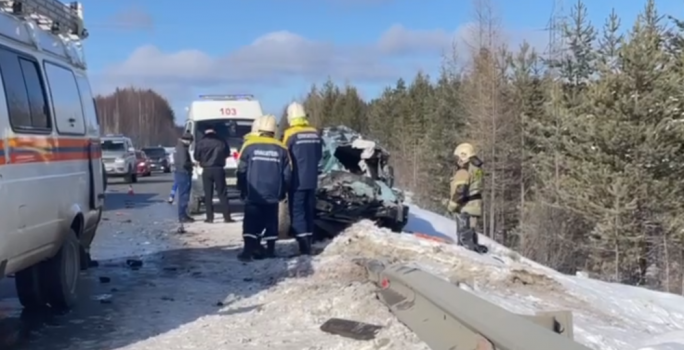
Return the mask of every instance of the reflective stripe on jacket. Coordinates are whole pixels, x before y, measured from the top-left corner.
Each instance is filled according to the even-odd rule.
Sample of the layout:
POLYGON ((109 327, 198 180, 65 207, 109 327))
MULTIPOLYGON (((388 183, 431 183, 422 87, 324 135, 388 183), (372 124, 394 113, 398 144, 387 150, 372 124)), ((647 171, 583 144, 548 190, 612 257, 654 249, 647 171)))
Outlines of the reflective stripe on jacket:
POLYGON ((258 204, 277 203, 285 198, 291 178, 292 171, 290 159, 287 150, 281 142, 270 137, 254 136, 246 141, 240 154, 237 172, 237 186, 246 202, 258 204))

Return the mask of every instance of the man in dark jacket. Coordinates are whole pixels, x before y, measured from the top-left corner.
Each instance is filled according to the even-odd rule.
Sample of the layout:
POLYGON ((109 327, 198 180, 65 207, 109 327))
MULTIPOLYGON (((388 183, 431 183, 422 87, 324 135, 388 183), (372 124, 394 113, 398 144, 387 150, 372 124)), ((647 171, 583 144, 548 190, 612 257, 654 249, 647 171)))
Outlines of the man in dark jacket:
POLYGON ((275 117, 271 115, 261 117, 257 121, 258 135, 252 136, 246 141, 240 156, 237 172, 237 185, 245 204, 244 209, 243 229, 244 251, 237 257, 243 261, 249 261, 253 258, 265 257, 266 258, 275 257, 275 245, 278 238, 278 214, 279 202, 285 198, 291 175, 291 166, 287 149, 282 143, 274 138, 277 125, 275 117), (267 243, 265 253, 261 243, 262 237, 267 243))
POLYGON ((196 143, 194 151, 194 158, 202 169, 202 178, 206 211, 206 223, 212 223, 214 219, 213 196, 215 189, 219 198, 220 204, 223 210, 224 221, 228 223, 234 222, 231 217, 227 192, 226 177, 225 170, 226 160, 230 155, 230 148, 226 140, 217 135, 214 129, 209 128, 205 130, 205 135, 196 143))
POLYGON ((174 177, 174 185, 177 186, 178 204, 178 218, 180 223, 194 222, 193 218, 189 216, 187 212, 191 189, 193 165, 190 157, 188 148, 193 139, 192 134, 187 133, 183 134, 178 143, 174 155, 175 170, 174 177))
POLYGON ((301 104, 294 102, 287 107, 287 115, 289 128, 285 130, 283 137, 283 143, 289 152, 293 167, 292 184, 288 196, 288 201, 290 213, 292 230, 298 243, 301 254, 306 255, 311 254, 311 240, 313 235, 316 203, 316 192, 318 184, 318 168, 322 155, 322 141, 317 130, 308 124, 304 108, 301 104))

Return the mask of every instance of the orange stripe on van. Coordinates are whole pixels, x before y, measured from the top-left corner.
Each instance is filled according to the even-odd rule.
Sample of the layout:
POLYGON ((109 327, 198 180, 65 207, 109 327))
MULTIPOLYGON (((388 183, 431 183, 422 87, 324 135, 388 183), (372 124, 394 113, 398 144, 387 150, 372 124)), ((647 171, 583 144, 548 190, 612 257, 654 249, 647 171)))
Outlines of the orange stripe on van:
POLYGON ((101 158, 101 154, 100 141, 95 139, 83 139, 61 138, 38 136, 24 136, 18 137, 10 138, 7 144, 0 144, 3 153, 0 159, 0 163, 18 164, 33 163, 39 163, 76 160, 84 160, 88 159, 89 148, 92 147, 92 158, 97 159, 101 158))

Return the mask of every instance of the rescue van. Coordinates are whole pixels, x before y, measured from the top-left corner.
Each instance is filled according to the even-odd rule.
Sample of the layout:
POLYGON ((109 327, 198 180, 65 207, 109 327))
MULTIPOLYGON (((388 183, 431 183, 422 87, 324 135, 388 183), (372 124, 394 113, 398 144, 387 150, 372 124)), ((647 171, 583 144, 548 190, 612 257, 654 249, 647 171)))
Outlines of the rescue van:
POLYGON ((0 264, 0 279, 13 274, 20 302, 26 307, 50 306, 58 308, 70 308, 76 301, 80 270, 87 268, 89 260, 89 249, 100 221, 103 208, 104 194, 99 126, 81 44, 88 34, 83 26, 82 7, 79 3, 64 4, 57 0, 22 0, 2 3, 0 10, 0 138, 0 264))
MULTIPOLYGON (((194 150, 194 143, 202 137, 208 128, 212 128, 219 135, 225 138, 231 149, 231 155, 226 161, 226 180, 229 192, 235 192, 237 180, 236 175, 238 152, 242 145, 245 135, 251 131, 251 126, 254 120, 263 115, 261 104, 253 95, 243 94, 236 95, 202 95, 199 100, 193 101, 188 109, 187 121, 184 130, 194 135, 194 141, 190 146, 191 158, 194 150)), ((202 168, 195 167, 192 176, 193 181, 190 205, 190 213, 198 213, 203 203, 204 194, 202 184, 202 168)), ((213 197, 218 201, 217 195, 213 197)))

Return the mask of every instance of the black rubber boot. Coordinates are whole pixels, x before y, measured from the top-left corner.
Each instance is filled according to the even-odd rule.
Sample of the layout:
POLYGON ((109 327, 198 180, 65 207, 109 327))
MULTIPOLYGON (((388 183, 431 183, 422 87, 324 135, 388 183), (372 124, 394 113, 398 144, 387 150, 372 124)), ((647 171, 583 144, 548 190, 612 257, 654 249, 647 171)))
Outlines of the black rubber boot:
POLYGON ((260 238, 259 240, 255 240, 254 251, 253 249, 252 257, 256 260, 262 260, 266 258, 266 250, 262 244, 260 238))
POLYGON ((300 254, 303 255, 311 255, 311 241, 309 237, 300 237, 296 239, 298 243, 299 247, 300 254))
POLYGON ((276 256, 275 248, 276 246, 276 240, 268 240, 264 256, 267 258, 275 258, 276 256))
POLYGON ((238 260, 242 261, 243 262, 248 262, 252 261, 255 250, 255 244, 259 244, 256 240, 252 238, 244 237, 244 247, 242 252, 237 256, 238 260))
POLYGON ((477 241, 477 239, 475 231, 471 229, 467 229, 463 231, 458 233, 459 239, 459 245, 463 246, 470 250, 477 251, 478 246, 477 241))

